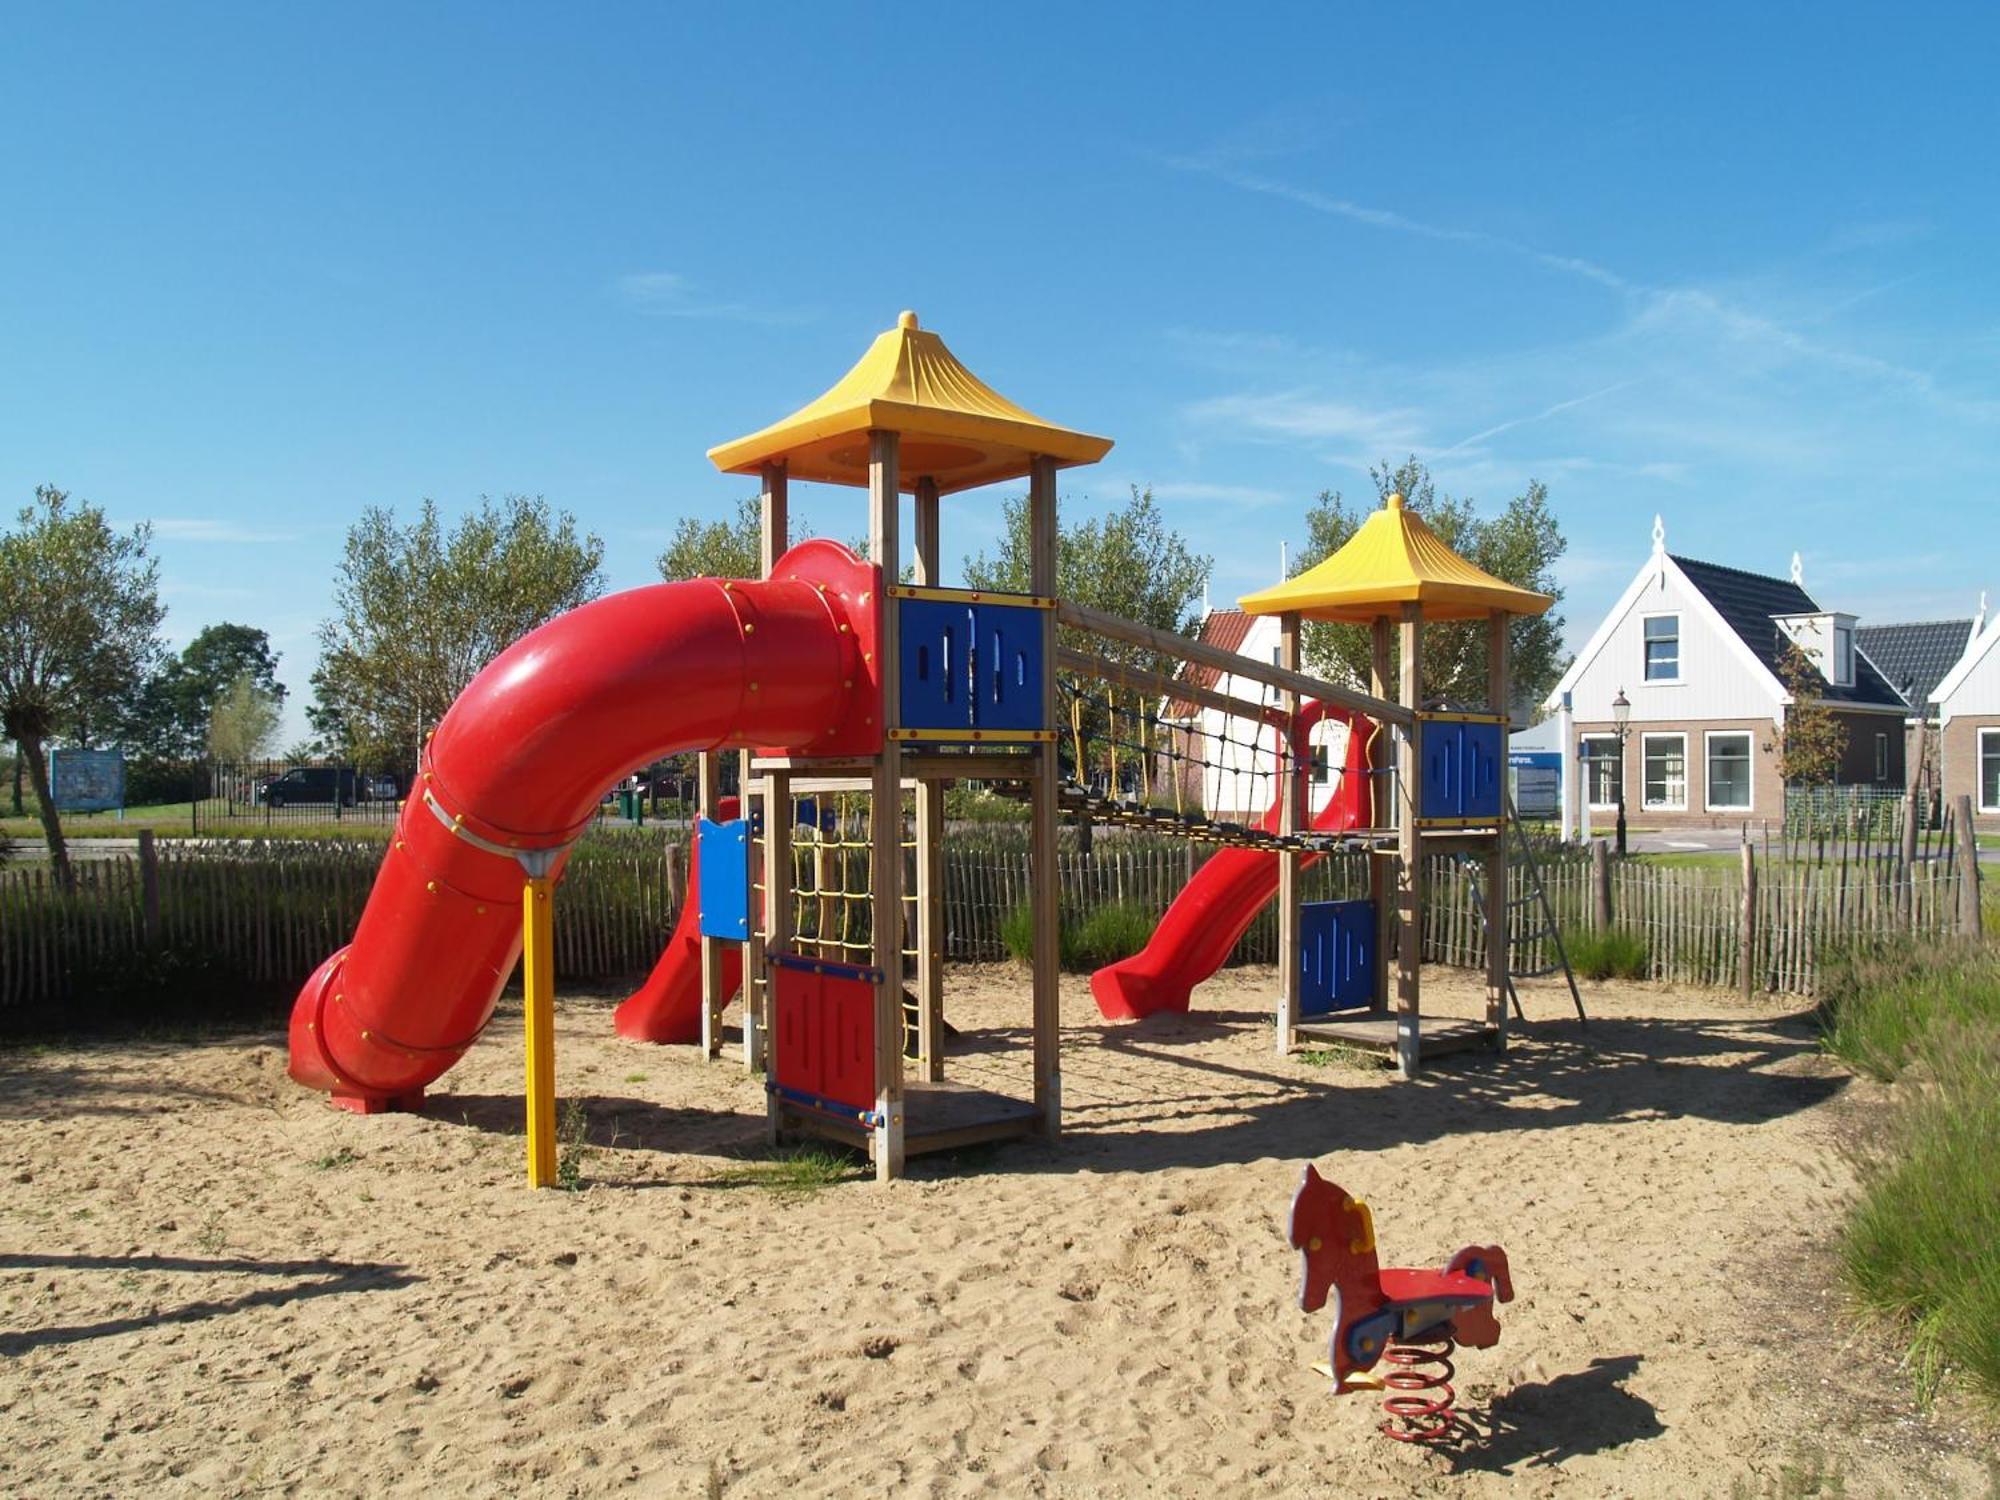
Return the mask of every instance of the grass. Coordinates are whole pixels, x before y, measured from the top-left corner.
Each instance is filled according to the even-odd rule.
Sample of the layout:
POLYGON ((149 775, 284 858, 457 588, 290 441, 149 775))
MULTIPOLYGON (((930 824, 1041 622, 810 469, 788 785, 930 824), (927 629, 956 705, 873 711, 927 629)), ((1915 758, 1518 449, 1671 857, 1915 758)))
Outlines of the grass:
POLYGON ((1887 1129, 1871 1135, 1858 1156, 1863 1195, 1843 1227, 1841 1249, 1845 1278, 1865 1308, 1903 1329, 1916 1393, 1926 1403, 1951 1379, 1960 1378, 1995 1416, 2000 1416, 2000 1176, 1992 1165, 2000 1160, 2000 952, 1976 946, 1906 939, 1846 954, 1827 966, 1820 1015, 1826 1048, 1852 1068, 1895 1085, 1893 1112, 1887 1129))
POLYGON ((562 1190, 576 1192, 583 1186, 583 1168, 588 1155, 588 1113, 582 1101, 574 1096, 563 1099, 557 1121, 558 1154, 555 1185, 562 1190))
POLYGON ((765 1159, 747 1159, 711 1173, 707 1180, 709 1186, 759 1188, 781 1198, 807 1197, 834 1186, 863 1177, 863 1163, 853 1154, 811 1144, 780 1150, 765 1159))
MULTIPOLYGON (((1061 967, 1074 971, 1092 970, 1128 957, 1143 948, 1157 926, 1158 917, 1149 909, 1126 903, 1097 906, 1084 915, 1066 911, 1062 916, 1059 945, 1061 967)), ((1023 906, 1007 912, 1000 922, 1000 937, 1010 956, 1020 963, 1030 962, 1033 926, 1030 908, 1023 906)))
POLYGON ((1574 971, 1580 976, 1595 980, 1615 978, 1642 980, 1650 976, 1650 954, 1643 938, 1614 927, 1608 931, 1578 930, 1565 932, 1563 938, 1565 950, 1574 971))
POLYGON ((1377 1071, 1391 1062, 1387 1057, 1357 1047, 1337 1043, 1326 1047, 1302 1049, 1296 1055, 1302 1064, 1315 1067, 1338 1067, 1360 1070, 1377 1071))

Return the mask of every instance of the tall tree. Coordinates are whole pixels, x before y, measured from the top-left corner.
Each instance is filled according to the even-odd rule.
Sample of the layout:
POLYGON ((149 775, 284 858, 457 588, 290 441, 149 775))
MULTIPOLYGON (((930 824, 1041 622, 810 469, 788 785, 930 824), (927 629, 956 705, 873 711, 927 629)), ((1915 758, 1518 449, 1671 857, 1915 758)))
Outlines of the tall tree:
POLYGON ((157 562, 149 556, 150 528, 142 524, 126 535, 112 531, 100 507, 73 503, 63 491, 42 485, 33 504, 19 512, 16 528, 0 536, 0 659, 0 724, 27 764, 56 879, 69 890, 74 878, 49 782, 46 746, 51 736, 73 732, 104 704, 124 702, 134 694, 161 651, 158 632, 164 612, 157 595, 157 562))
POLYGON ((226 622, 206 627, 146 682, 128 728, 128 741, 143 754, 157 760, 185 760, 205 752, 213 710, 239 677, 247 675, 253 685, 281 709, 287 691, 274 675, 279 656, 271 650, 266 631, 248 625, 226 622))
MULTIPOLYGON (((1562 600, 1554 569, 1567 545, 1547 498, 1546 486, 1534 480, 1496 516, 1481 517, 1471 499, 1440 494, 1426 466, 1413 457, 1398 466, 1380 465, 1370 470, 1379 502, 1399 492, 1447 546, 1497 578, 1562 600)), ((1487 630, 1483 622, 1426 624, 1422 662, 1425 698, 1484 705, 1487 693, 1487 630)), ((1568 662, 1562 643, 1563 617, 1554 607, 1546 615, 1513 619, 1509 633, 1512 684, 1516 703, 1536 703, 1552 689, 1568 662)), ((1307 668, 1331 680, 1366 684, 1371 660, 1371 637, 1365 627, 1310 621, 1303 634, 1307 668)), ((1367 518, 1368 509, 1350 506, 1338 491, 1325 491, 1307 513, 1308 538, 1293 571, 1303 571, 1344 546, 1367 518)))
POLYGON ((276 695, 258 683, 249 671, 239 673, 212 705, 207 740, 209 752, 220 762, 242 763, 266 754, 280 724, 280 702, 276 695))
POLYGON ((711 521, 683 517, 666 549, 655 561, 659 571, 666 581, 679 581, 697 577, 734 578, 757 578, 761 571, 761 510, 759 498, 753 495, 739 501, 731 518, 711 521))
MULTIPOLYGON (((1179 533, 1166 524, 1151 490, 1133 486, 1128 503, 1098 518, 1058 528, 1057 590, 1063 598, 1161 630, 1185 634, 1197 625, 1196 610, 1212 569, 1212 558, 1193 551, 1179 533)), ((1116 778, 1122 765, 1149 776, 1157 705, 1150 694, 1118 691, 1103 684, 1063 678, 1071 723, 1066 755, 1080 775, 1103 769, 1116 778)), ((964 574, 973 589, 1028 593, 1031 581, 1030 514, 1025 495, 1003 501, 1003 532, 996 549, 965 559, 964 574)), ((1171 675, 1177 663, 1147 649, 1064 630, 1064 641, 1127 666, 1171 675)))
POLYGON ((1825 681, 1811 654, 1794 641, 1786 640, 1779 657, 1779 676, 1792 698, 1777 736, 1778 753, 1777 770, 1787 787, 1828 785, 1834 781, 1847 746, 1847 729, 1824 702, 1825 681))
POLYGON ((579 533, 574 516, 553 510, 540 497, 507 496, 497 504, 483 498, 479 507, 447 532, 432 501, 425 500, 413 525, 400 526, 388 508, 369 508, 349 531, 335 580, 334 614, 319 627, 320 657, 312 679, 317 701, 307 718, 337 752, 367 763, 411 767, 424 736, 482 667, 520 635, 603 593, 601 538, 579 533))

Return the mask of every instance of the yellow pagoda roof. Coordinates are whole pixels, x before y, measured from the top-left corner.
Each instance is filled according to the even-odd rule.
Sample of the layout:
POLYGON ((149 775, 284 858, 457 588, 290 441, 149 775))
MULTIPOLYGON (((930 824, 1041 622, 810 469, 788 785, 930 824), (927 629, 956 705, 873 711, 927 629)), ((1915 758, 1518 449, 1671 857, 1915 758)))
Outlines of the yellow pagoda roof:
POLYGON ((943 494, 1026 475, 1034 456, 1048 456, 1064 467, 1096 461, 1112 448, 1112 441, 1051 424, 1006 399, 973 375, 935 333, 920 329, 915 313, 904 311, 895 327, 878 336, 860 360, 826 393, 774 425, 709 450, 709 457, 722 472, 756 474, 765 463, 784 461, 792 478, 866 487, 869 476, 869 431, 884 430, 900 433, 900 485, 906 491, 928 476, 943 494))
POLYGON ((1488 574, 1447 547, 1399 494, 1393 494, 1336 553, 1296 576, 1238 601, 1247 614, 1269 615, 1296 612, 1306 619, 1367 623, 1385 614, 1396 615, 1404 603, 1419 603, 1425 621, 1483 618, 1494 609, 1517 615, 1541 615, 1553 605, 1552 597, 1513 585, 1488 574))

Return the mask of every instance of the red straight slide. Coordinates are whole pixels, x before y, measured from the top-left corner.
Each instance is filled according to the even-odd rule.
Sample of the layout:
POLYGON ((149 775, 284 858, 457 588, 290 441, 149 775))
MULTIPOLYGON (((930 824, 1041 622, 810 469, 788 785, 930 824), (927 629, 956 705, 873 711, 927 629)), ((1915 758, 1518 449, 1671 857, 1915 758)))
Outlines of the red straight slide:
MULTIPOLYGON (((1279 886, 1279 855, 1274 851, 1224 847, 1199 869, 1167 910, 1142 952, 1094 972, 1090 986, 1102 1014, 1109 1019, 1135 1019, 1159 1012, 1187 1012, 1193 988, 1213 976, 1279 886)), ((1369 825, 1372 811, 1371 748, 1377 726, 1367 718, 1315 701, 1304 706, 1299 719, 1298 745, 1305 746, 1311 726, 1326 716, 1346 721, 1349 730, 1345 762, 1335 794, 1311 823, 1316 831, 1335 832, 1369 825)), ((1257 826, 1265 832, 1276 832, 1280 818, 1276 803, 1257 826)))
MULTIPOLYGON (((699 839, 688 841, 688 874, 682 907, 667 945, 643 985, 616 1008, 614 1028, 623 1039, 653 1043, 689 1043, 701 1040, 702 1006, 699 839)), ((721 946, 723 995, 732 997, 741 984, 742 946, 732 941, 721 946)), ((727 821, 738 816, 739 799, 725 796, 718 801, 716 821, 727 821)))
POLYGON ((819 539, 792 549, 765 582, 696 580, 630 590, 583 606, 524 636, 487 666, 458 698, 436 729, 351 943, 320 964, 296 1000, 289 1035, 291 1077, 361 1112, 411 1102, 461 1057, 485 1027, 521 952, 524 864, 547 860, 558 873, 570 846, 594 818, 604 790, 635 767, 682 750, 757 746, 823 754, 866 753, 879 742, 875 612, 880 573, 837 544, 819 539))

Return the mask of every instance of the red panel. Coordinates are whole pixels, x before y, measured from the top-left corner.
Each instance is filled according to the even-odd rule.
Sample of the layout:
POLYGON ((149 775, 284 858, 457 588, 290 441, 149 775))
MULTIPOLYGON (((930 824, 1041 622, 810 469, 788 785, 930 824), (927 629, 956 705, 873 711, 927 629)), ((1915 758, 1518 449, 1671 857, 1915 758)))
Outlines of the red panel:
POLYGON ((874 986, 870 979, 835 973, 818 973, 789 965, 772 966, 774 1080, 779 1087, 825 1099, 865 1114, 875 1108, 874 1055, 874 986))

